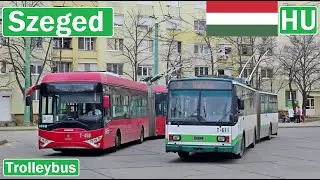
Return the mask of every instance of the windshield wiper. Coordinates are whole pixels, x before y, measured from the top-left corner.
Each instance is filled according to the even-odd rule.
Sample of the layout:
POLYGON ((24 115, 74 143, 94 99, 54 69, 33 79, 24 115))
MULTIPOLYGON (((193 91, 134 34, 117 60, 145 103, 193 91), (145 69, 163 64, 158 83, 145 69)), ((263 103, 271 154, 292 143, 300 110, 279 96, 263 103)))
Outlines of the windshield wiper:
POLYGON ((230 108, 230 110, 223 115, 217 122, 219 125, 220 126, 222 126, 222 120, 228 115, 229 115, 232 110, 232 108, 230 108))
POLYGON ((86 127, 90 127, 89 126, 79 121, 75 120, 73 119, 75 118, 68 118, 68 120, 60 121, 56 122, 59 124, 60 123, 78 123, 86 127))

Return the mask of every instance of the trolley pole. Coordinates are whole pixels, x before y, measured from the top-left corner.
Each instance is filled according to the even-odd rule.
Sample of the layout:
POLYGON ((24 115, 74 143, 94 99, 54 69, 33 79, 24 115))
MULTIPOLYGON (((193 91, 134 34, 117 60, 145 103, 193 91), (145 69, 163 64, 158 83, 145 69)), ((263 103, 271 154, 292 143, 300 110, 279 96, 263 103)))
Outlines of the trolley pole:
MULTIPOLYGON (((31 42, 31 38, 29 37, 25 37, 25 70, 24 68, 25 74, 25 90, 24 88, 25 94, 25 98, 26 96, 27 91, 30 86, 30 58, 31 48, 30 50, 31 42)), ((25 104, 24 113, 24 120, 25 124, 29 124, 30 122, 30 106, 26 106, 25 104)))
MULTIPOLYGON (((154 40, 154 76, 158 75, 159 62, 158 55, 158 23, 155 23, 155 27, 154 40)), ((157 80, 155 83, 158 84, 157 80)))

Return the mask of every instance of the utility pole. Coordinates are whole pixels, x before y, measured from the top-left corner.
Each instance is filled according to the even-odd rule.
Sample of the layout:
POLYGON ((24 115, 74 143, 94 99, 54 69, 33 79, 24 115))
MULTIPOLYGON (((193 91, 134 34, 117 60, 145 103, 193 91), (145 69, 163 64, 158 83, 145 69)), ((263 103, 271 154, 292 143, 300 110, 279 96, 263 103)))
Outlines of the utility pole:
MULTIPOLYGON (((30 50, 31 42, 31 38, 29 37, 25 37, 25 70, 24 68, 25 74, 25 98, 26 96, 27 91, 30 86, 30 58, 31 48, 30 50)), ((26 106, 25 104, 24 113, 24 120, 25 124, 29 124, 30 122, 30 106, 26 106)))
MULTIPOLYGON (((158 25, 160 24, 156 23, 155 24, 155 30, 154 37, 155 35, 154 40, 154 76, 158 75, 158 68, 159 64, 158 53, 158 25)), ((158 81, 154 82, 157 84, 158 84, 158 81)))

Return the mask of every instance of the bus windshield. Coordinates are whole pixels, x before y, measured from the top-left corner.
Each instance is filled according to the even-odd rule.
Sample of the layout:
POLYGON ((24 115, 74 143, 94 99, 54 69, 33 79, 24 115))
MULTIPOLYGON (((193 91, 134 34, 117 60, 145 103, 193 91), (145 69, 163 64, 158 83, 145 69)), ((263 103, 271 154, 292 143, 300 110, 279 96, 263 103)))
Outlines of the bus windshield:
POLYGON ((90 126, 94 126, 102 124, 103 114, 102 103, 102 93, 96 92, 95 90, 91 91, 88 90, 79 92, 75 91, 72 92, 68 91, 53 91, 52 89, 48 90, 42 89, 40 102, 41 116, 41 123, 49 124, 66 123, 73 123, 77 124, 81 127, 90 129, 90 126))
POLYGON ((229 121, 229 115, 231 112, 232 96, 232 92, 229 90, 174 90, 169 93, 169 110, 168 121, 187 121, 210 122, 218 122, 218 121, 222 122, 229 121))

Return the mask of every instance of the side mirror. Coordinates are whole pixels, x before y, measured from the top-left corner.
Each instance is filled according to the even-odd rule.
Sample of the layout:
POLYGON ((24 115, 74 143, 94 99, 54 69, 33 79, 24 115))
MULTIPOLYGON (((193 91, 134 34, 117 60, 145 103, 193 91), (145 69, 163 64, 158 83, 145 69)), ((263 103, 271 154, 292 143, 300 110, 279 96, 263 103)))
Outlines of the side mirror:
POLYGON ((106 109, 108 109, 110 105, 110 103, 109 96, 104 96, 103 99, 103 107, 106 109))
POLYGON ((238 109, 240 110, 244 110, 244 100, 240 100, 239 103, 239 108, 238 109))
POLYGON ((31 96, 26 96, 25 100, 26 106, 30 106, 32 103, 32 101, 31 96))

